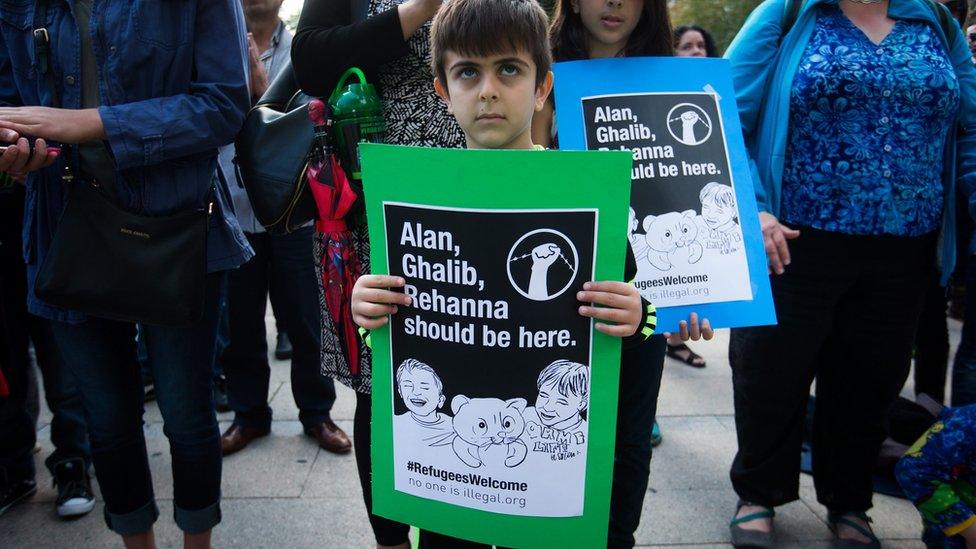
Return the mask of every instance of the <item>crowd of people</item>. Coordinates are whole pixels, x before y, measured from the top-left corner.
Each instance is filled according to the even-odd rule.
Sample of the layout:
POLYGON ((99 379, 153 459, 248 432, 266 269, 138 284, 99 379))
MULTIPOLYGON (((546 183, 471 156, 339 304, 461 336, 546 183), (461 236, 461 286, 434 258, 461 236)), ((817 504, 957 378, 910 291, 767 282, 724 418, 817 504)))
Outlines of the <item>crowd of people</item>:
MULTIPOLYGON (((644 0, 557 0, 550 15, 534 0, 306 0, 294 37, 279 18, 281 0, 190 0, 178 3, 83 0, 0 2, 0 174, 0 487, 0 513, 35 494, 36 421, 30 402, 33 362, 37 364, 50 410, 53 453, 44 460, 57 485, 57 515, 75 518, 95 508, 90 469, 97 477, 107 525, 130 548, 155 548, 153 526, 158 516, 141 417, 150 380, 171 449, 174 519, 188 548, 210 547, 212 530, 221 520, 221 459, 271 432, 266 309, 269 299, 279 324, 279 351, 290 355, 293 394, 304 432, 327 452, 354 454, 376 547, 409 548, 409 526, 371 513, 371 355, 368 334, 410 303, 401 277, 370 275, 366 223, 349 220, 362 270, 350 297, 358 353, 346 353, 322 283, 328 241, 312 222, 284 235, 264 230, 239 179, 234 142, 246 115, 278 76, 288 71, 308 96, 328 96, 346 68, 360 67, 380 91, 387 144, 446 148, 525 149, 559 148, 551 64, 559 61, 646 56, 718 57, 711 33, 697 24, 672 28, 667 3, 644 0), (134 322, 51 304, 36 295, 46 258, 58 251, 59 221, 73 202, 71 187, 89 184, 118 210, 155 218, 178 218, 183 212, 207 212, 203 310, 191 323, 134 322), (356 391, 356 412, 351 437, 332 421, 336 380, 356 391), (233 424, 221 435, 215 413, 218 408, 234 411, 233 424), (488 107, 507 116, 489 126, 478 117, 488 107)), ((870 523, 875 463, 891 427, 890 412, 917 357, 916 390, 943 402, 948 357, 945 285, 976 280, 971 214, 976 214, 976 26, 968 27, 965 0, 765 0, 755 10, 727 50, 752 172, 778 324, 732 330, 730 346, 738 450, 730 470, 738 500, 729 529, 736 547, 773 547, 775 508, 799 498, 800 452, 812 408, 812 473, 837 547, 881 547, 870 523)), ((655 418, 665 356, 700 369, 707 364, 686 342, 714 336, 709 321, 693 312, 674 334, 657 334, 654 306, 624 281, 590 281, 579 294, 579 314, 594 319, 597 331, 623 339, 607 547, 633 547, 647 489, 653 445, 662 440, 655 418)), ((952 406, 940 411, 894 469, 904 492, 920 510, 930 546, 976 547, 976 319, 966 323, 952 374, 952 406)), ((486 547, 424 529, 420 548, 486 547)), ((976 292, 967 293, 966 319, 976 314, 976 292)), ((632 280, 637 265, 629 253, 625 280, 632 280)), ((130 272, 122 280, 153 277, 159 273, 130 272)))

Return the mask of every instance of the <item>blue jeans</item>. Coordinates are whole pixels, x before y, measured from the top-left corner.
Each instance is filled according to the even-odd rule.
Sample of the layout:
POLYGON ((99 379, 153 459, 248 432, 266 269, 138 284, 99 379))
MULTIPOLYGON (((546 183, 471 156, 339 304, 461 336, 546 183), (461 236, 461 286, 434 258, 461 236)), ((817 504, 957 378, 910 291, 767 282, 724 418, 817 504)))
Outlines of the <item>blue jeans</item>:
MULTIPOLYGON (((136 360, 135 324, 94 318, 80 324, 53 323, 55 337, 77 382, 89 421, 94 467, 105 503, 105 519, 110 529, 123 536, 147 532, 158 517, 143 430, 143 382, 136 360)), ((181 327, 141 326, 155 385, 157 399, 164 421, 163 432, 169 438, 174 482, 175 523, 186 533, 202 533, 220 522, 221 449, 213 398, 212 358, 215 344, 220 287, 226 282, 226 272, 208 274, 206 282, 206 304, 203 318, 193 325, 181 327)))
POLYGON ((957 407, 976 403, 976 255, 969 255, 966 266, 965 277, 966 292, 965 301, 965 316, 961 340, 954 360, 951 383, 952 406, 957 407))
POLYGON ((235 414, 235 423, 263 430, 271 428, 272 411, 268 404, 270 373, 265 323, 265 316, 269 290, 281 326, 288 334, 293 346, 291 365, 291 385, 301 422, 307 428, 327 420, 336 397, 333 380, 321 374, 320 359, 320 333, 316 278, 313 261, 313 227, 309 226, 287 235, 245 234, 256 254, 250 261, 229 275, 229 344, 223 353, 221 361, 227 382, 228 401, 235 414))

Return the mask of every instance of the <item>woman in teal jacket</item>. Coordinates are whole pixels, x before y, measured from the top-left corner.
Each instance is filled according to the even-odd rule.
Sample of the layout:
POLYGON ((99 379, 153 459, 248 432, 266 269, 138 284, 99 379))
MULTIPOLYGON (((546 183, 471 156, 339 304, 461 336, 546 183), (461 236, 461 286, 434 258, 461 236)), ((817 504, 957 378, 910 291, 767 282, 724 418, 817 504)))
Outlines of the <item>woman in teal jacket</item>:
POLYGON ((829 523, 839 545, 878 547, 865 513, 871 506, 871 470, 884 436, 884 415, 908 375, 912 344, 926 279, 940 254, 942 273, 952 273, 955 243, 955 192, 970 194, 976 178, 976 77, 966 39, 947 11, 929 0, 806 0, 796 12, 793 0, 767 0, 752 14, 726 54, 731 61, 741 119, 749 150, 779 325, 733 330, 730 347, 739 449, 731 469, 732 483, 741 500, 731 527, 735 545, 771 546, 773 507, 798 499, 799 453, 807 399, 813 378, 817 380, 817 405, 814 432, 814 476, 819 501, 829 509, 829 523))

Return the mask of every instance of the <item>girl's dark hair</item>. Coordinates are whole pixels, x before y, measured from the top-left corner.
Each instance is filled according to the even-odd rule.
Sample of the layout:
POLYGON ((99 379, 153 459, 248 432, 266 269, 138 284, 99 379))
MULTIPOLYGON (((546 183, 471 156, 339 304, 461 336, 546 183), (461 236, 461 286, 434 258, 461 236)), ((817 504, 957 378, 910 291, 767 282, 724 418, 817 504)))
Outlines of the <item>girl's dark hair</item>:
POLYGON ((690 31, 695 31, 701 34, 705 42, 706 54, 707 57, 720 57, 714 39, 711 34, 699 25, 691 24, 693 25, 683 25, 676 28, 674 32, 674 47, 677 48, 684 34, 690 31))
MULTIPOLYGON (((641 16, 621 55, 626 57, 637 56, 672 56, 674 51, 672 29, 667 4, 664 0, 644 0, 641 16)), ((556 61, 564 61, 588 59, 588 35, 579 14, 573 12, 571 0, 557 0, 549 34, 553 49, 553 56, 556 61)))

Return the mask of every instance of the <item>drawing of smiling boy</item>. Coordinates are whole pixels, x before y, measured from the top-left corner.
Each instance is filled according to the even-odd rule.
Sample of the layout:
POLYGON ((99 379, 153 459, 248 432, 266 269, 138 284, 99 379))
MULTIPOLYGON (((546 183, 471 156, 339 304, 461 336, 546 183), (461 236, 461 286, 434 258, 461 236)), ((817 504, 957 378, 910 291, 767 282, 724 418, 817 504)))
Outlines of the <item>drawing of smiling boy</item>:
POLYGON ((395 375, 397 391, 409 412, 394 417, 394 430, 404 432, 416 432, 418 437, 430 446, 438 445, 454 433, 450 416, 436 411, 445 404, 446 398, 443 393, 443 384, 436 372, 428 365, 415 359, 407 359, 398 367, 395 375))

